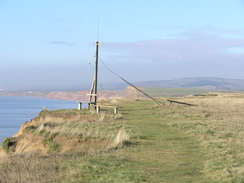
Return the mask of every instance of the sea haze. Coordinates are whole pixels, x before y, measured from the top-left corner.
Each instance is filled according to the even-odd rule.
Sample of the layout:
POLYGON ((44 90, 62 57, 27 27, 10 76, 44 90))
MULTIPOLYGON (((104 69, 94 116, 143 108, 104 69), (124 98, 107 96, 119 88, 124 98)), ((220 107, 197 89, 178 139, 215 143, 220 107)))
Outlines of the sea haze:
POLYGON ((77 108, 77 104, 76 101, 64 100, 58 100, 41 98, 29 97, 20 97, 4 96, 0 96, 0 142, 2 142, 5 137, 12 137, 26 121, 29 121, 38 115, 43 108, 46 108, 47 110, 62 109, 70 109, 77 108))

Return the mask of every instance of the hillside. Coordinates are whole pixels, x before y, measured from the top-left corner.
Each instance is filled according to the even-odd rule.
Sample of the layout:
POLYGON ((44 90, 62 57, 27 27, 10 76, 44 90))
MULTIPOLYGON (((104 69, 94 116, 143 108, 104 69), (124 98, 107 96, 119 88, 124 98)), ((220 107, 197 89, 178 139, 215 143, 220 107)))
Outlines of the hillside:
MULTIPOLYGON (((144 81, 136 82, 128 81, 138 87, 153 87, 176 88, 203 89, 224 90, 244 90, 244 79, 229 79, 209 77, 193 77, 189 78, 181 78, 170 80, 158 80, 144 81)), ((12 91, 10 92, 17 91, 36 91, 49 92, 54 91, 69 92, 86 91, 90 91, 90 84, 68 85, 69 84, 63 85, 58 85, 52 84, 54 85, 45 85, 36 87, 30 86, 12 87, 15 89, 5 89, 1 88, 0 92, 3 91, 12 91)), ((122 81, 120 82, 107 82, 99 83, 98 90, 103 91, 120 91, 125 89, 129 85, 122 81)), ((97 82, 100 82, 99 78, 97 82)))
MULTIPOLYGON (((244 90, 244 80, 242 79, 228 79, 224 78, 206 77, 190 77, 188 78, 181 78, 170 80, 154 80, 150 81, 132 82, 131 83, 136 86, 141 87, 154 87, 175 88, 189 88, 194 89, 192 88, 199 89, 204 89, 225 90, 244 90)), ((102 90, 122 90, 128 86, 128 84, 123 82, 114 83, 116 82, 112 83, 103 83, 101 88, 99 89, 102 90)), ((82 88, 83 89, 89 89, 90 85, 85 86, 84 84, 82 88)))
POLYGON ((190 78, 183 78, 171 80, 151 81, 138 82, 134 83, 136 86, 151 87, 157 87, 176 88, 186 88, 205 89, 224 90, 244 90, 244 80, 230 79, 217 78, 205 77, 195 77, 190 78))

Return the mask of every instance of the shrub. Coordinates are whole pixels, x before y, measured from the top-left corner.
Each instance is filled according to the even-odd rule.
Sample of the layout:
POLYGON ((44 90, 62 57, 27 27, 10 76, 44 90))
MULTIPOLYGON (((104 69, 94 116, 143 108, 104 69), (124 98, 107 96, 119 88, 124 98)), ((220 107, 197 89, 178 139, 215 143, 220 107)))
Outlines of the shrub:
POLYGON ((57 152, 59 151, 59 144, 55 142, 54 142, 50 139, 46 139, 41 142, 47 147, 47 149, 48 153, 57 152))
POLYGON ((9 147, 16 145, 15 144, 15 138, 13 137, 8 137, 4 139, 2 143, 2 147, 5 152, 8 153, 9 151, 9 147))
POLYGON ((34 132, 37 128, 37 126, 28 126, 24 129, 29 132, 34 132))

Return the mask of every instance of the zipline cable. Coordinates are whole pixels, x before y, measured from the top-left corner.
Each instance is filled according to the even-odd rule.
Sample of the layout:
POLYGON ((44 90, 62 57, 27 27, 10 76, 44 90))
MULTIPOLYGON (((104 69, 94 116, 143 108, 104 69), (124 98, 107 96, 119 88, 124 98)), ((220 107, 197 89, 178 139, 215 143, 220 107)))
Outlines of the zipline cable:
POLYGON ((147 97, 151 99, 156 103, 159 105, 164 106, 164 103, 161 102, 152 97, 141 90, 126 80, 116 73, 107 67, 105 63, 99 58, 99 59, 106 69, 115 75, 128 84, 138 91, 143 94, 147 97))

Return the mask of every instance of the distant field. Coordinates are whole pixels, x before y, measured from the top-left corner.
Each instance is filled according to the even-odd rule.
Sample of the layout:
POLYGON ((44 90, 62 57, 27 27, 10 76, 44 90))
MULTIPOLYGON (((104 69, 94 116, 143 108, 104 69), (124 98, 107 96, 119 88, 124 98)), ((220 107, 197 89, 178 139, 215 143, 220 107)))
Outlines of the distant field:
POLYGON ((148 94, 154 97, 178 97, 190 95, 199 94, 205 94, 210 92, 217 93, 244 93, 244 91, 226 90, 219 90, 201 89, 190 89, 176 88, 172 88, 154 87, 141 87, 142 91, 143 91, 148 94))

